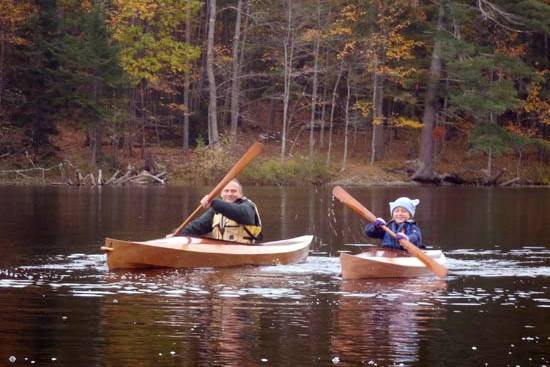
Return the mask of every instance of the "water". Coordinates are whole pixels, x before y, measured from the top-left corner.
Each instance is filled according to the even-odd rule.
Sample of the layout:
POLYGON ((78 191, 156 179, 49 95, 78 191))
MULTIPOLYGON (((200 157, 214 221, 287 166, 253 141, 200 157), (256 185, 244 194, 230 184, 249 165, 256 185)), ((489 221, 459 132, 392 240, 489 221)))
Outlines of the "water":
POLYGON ((443 280, 432 277, 405 279, 342 281, 337 257, 340 251, 358 252, 365 241, 361 234, 362 220, 330 197, 330 188, 249 188, 246 193, 260 206, 267 241, 311 233, 316 236, 313 250, 304 264, 267 267, 245 267, 225 269, 162 270, 109 272, 99 248, 105 236, 127 239, 150 239, 165 235, 193 211, 204 193, 198 188, 105 188, 101 190, 65 188, 0 187, 0 306, 0 365, 117 366, 183 365, 222 366, 357 366, 550 366, 550 265, 549 189, 490 190, 482 188, 351 188, 347 190, 375 214, 388 217, 387 202, 405 194, 421 199, 416 215, 427 243, 443 250, 448 258, 449 277, 443 280))

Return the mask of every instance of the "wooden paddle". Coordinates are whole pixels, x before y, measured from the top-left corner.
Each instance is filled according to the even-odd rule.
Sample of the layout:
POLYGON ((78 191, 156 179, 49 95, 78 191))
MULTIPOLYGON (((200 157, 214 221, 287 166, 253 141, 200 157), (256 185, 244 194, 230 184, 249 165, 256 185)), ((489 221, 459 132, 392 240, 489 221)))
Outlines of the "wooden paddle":
MULTIPOLYGON (((447 269, 425 253, 412 243, 405 239, 401 239, 399 242, 402 247, 421 261, 439 277, 445 277, 449 273, 447 269)), ((340 186, 335 186, 332 191, 333 196, 339 199, 343 203, 345 204, 358 214, 369 221, 374 223, 376 220, 376 216, 372 213, 348 193, 340 186)), ((394 238, 396 238, 395 233, 385 225, 381 227, 394 238)))
MULTIPOLYGON (((219 195, 225 186, 232 180, 256 157, 262 152, 263 148, 263 144, 256 142, 249 149, 229 171, 226 175, 208 195, 208 200, 209 202, 219 195)), ((189 224, 203 208, 200 204, 195 210, 172 234, 175 235, 183 228, 189 224)))

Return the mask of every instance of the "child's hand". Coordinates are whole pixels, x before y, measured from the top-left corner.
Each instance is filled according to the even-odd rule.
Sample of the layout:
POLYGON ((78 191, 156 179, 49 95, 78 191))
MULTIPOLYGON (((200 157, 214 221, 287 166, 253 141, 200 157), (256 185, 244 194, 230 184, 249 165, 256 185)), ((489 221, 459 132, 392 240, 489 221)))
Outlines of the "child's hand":
POLYGON ((397 233, 396 234, 396 239, 399 241, 404 239, 408 241, 409 241, 409 237, 405 234, 401 232, 397 233))
POLYGON ((387 224, 385 220, 384 219, 379 217, 380 218, 376 218, 375 224, 374 222, 375 227, 380 227, 387 224))

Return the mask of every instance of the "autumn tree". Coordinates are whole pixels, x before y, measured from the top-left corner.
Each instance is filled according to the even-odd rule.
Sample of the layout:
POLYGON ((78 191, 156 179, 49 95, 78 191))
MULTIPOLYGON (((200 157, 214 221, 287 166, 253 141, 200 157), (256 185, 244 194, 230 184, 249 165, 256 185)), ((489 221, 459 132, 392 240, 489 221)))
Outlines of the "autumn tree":
POLYGON ((121 64, 124 69, 131 77, 134 84, 139 92, 139 99, 133 98, 135 106, 139 106, 136 110, 140 115, 142 135, 142 156, 144 152, 146 140, 145 128, 150 124, 151 114, 151 108, 148 108, 150 95, 154 90, 169 94, 174 93, 174 89, 168 81, 176 74, 190 72, 191 62, 199 57, 200 49, 185 42, 184 34, 188 11, 192 14, 198 10, 200 5, 200 1, 182 0, 159 1, 155 0, 114 0, 111 15, 111 24, 114 38, 120 46, 121 64))

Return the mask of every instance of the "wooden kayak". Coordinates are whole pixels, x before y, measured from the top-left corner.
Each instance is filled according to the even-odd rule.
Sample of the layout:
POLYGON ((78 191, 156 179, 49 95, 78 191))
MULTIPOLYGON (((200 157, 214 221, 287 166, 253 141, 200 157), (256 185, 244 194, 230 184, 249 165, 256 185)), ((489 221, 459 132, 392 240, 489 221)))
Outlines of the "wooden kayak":
POLYGON ((208 267, 227 267, 245 265, 271 265, 296 263, 306 259, 313 236, 306 235, 299 237, 277 241, 268 242, 252 245, 248 245, 205 238, 180 236, 164 238, 141 242, 126 241, 106 238, 105 243, 101 248, 106 254, 109 270, 135 268, 185 268, 208 267))
MULTIPOLYGON (((343 279, 379 278, 402 277, 413 277, 429 275, 433 275, 433 272, 428 268, 416 257, 411 255, 405 251, 391 249, 378 247, 374 247, 357 255, 352 255, 345 253, 341 253, 340 257, 341 269, 343 279)), ((439 250, 426 250, 425 253, 442 265, 445 263, 445 255, 439 250)))

